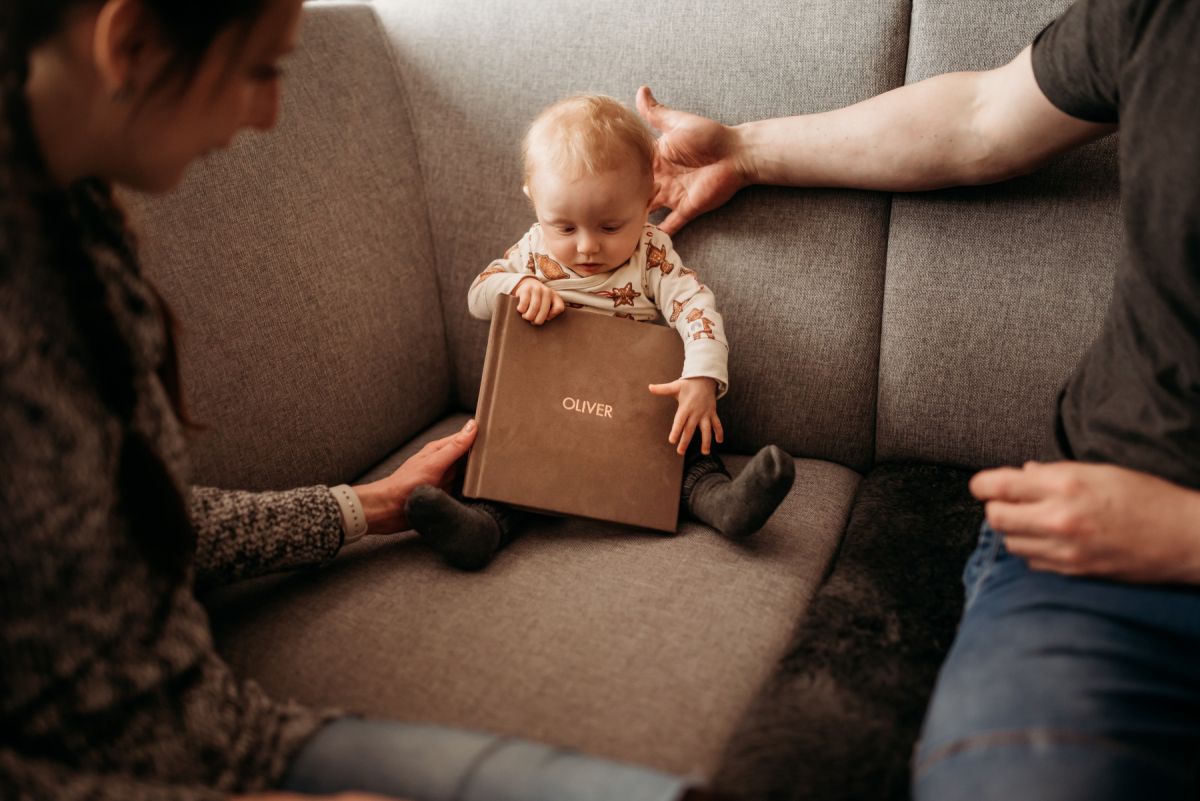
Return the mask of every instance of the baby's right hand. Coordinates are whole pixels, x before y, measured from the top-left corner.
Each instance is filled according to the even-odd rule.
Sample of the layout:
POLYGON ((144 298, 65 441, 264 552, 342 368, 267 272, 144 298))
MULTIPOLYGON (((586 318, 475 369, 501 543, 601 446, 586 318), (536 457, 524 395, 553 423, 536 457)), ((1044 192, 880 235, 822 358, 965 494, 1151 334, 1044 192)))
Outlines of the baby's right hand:
POLYGON ((565 309, 565 304, 560 295, 533 276, 527 276, 520 281, 511 294, 518 299, 517 310, 524 319, 535 325, 539 325, 560 315, 565 309))

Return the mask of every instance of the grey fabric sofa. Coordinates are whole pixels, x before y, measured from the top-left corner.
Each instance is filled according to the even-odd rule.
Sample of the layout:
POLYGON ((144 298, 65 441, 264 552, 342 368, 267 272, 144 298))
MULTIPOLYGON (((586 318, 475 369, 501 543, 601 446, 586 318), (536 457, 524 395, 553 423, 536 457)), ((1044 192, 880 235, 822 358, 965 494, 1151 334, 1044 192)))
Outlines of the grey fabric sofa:
MULTIPOLYGON (((860 603, 859 616, 941 614, 941 633, 925 655, 924 689, 906 694, 909 737, 959 602, 953 582, 978 515, 962 513, 966 468, 1020 461, 1040 454, 1057 387, 1091 338, 1107 303, 1118 233, 1115 146, 1109 139, 1005 185, 904 196, 847 191, 752 188, 679 233, 677 250, 717 293, 731 343, 731 390, 721 405, 731 469, 761 445, 776 443, 798 457, 796 488, 753 542, 737 546, 690 522, 673 538, 581 521, 549 522, 516 542, 483 574, 455 573, 408 535, 365 539, 320 570, 259 579, 209 598, 220 648, 236 668, 278 695, 379 715, 506 732, 750 788, 752 775, 770 774, 749 797, 806 797, 809 772, 834 770, 820 743, 838 750, 840 708, 849 727, 864 725, 844 696, 858 680, 781 682, 779 671, 847 630, 810 614, 814 598, 853 584, 854 558, 884 554, 902 577, 918 566, 937 578, 908 587, 911 604, 885 588, 819 607, 860 603), (913 513, 928 531, 951 526, 946 546, 911 543, 913 513), (747 716, 775 716, 749 741, 747 716), (754 760, 774 744, 773 763, 757 770, 754 760)), ((383 475, 424 442, 460 426, 474 407, 488 327, 467 315, 466 290, 474 275, 525 231, 532 215, 520 191, 519 137, 535 111, 571 91, 598 90, 631 101, 639 83, 650 83, 661 101, 730 122, 831 109, 937 73, 1003 64, 1067 4, 1062 0, 1012 0, 1008 2, 767 0, 757 3, 496 0, 443 3, 390 0, 373 4, 310 3, 300 49, 289 65, 282 121, 272 136, 249 136, 194 170, 182 190, 162 199, 130 198, 148 268, 181 320, 185 388, 201 430, 193 438, 197 482, 252 490, 351 481, 383 475)), ((903 638, 893 633, 856 657, 856 670, 895 671, 903 638)), ((906 760, 905 744, 888 742, 846 770, 873 777, 869 761, 906 760)), ((887 721, 886 702, 869 715, 887 721)))

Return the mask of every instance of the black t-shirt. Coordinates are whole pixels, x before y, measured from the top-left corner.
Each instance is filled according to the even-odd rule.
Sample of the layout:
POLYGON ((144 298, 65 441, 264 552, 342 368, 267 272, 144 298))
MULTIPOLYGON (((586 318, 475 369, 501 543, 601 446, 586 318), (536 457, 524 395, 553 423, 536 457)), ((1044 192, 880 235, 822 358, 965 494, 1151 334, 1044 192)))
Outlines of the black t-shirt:
POLYGON ((1191 487, 1200 487, 1200 0, 1081 0, 1036 37, 1032 54, 1035 78, 1050 102, 1069 115, 1093 122, 1119 123, 1122 218, 1122 241, 1113 299, 1100 334, 1067 383, 1059 399, 1056 445, 1063 458, 1123 465, 1191 487))

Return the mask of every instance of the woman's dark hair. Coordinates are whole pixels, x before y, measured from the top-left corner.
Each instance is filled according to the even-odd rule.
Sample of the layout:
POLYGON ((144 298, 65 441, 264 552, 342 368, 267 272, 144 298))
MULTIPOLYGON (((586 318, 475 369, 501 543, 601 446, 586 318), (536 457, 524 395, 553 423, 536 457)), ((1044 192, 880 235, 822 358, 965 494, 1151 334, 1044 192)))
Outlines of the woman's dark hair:
MULTIPOLYGON (((133 426, 137 397, 134 353, 109 308, 106 289, 94 261, 94 246, 111 250, 129 270, 138 271, 135 242, 109 186, 92 179, 67 188, 57 186, 49 174, 34 133, 25 94, 31 51, 63 29, 69 13, 87 6, 100 7, 102 0, 0 0, 0 272, 27 260, 35 270, 59 270, 80 338, 89 351, 83 357, 101 399, 122 426, 116 491, 135 539, 158 568, 178 576, 194 551, 194 535, 184 503, 157 451, 133 426)), ((138 0, 152 16, 173 55, 151 91, 160 91, 173 84, 187 86, 218 35, 232 28, 247 33, 270 0, 138 0)), ((170 311, 160 303, 167 326, 167 352, 158 374, 178 414, 185 423, 170 311)))

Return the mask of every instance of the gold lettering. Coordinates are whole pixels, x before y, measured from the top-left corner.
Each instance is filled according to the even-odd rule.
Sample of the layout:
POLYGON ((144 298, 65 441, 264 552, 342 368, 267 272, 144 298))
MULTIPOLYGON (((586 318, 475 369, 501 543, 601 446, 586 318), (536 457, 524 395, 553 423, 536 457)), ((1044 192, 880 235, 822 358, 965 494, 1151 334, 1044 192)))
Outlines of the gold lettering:
POLYGON ((567 410, 609 418, 613 417, 613 406, 594 401, 586 401, 578 398, 564 397, 561 402, 563 408, 567 410))

